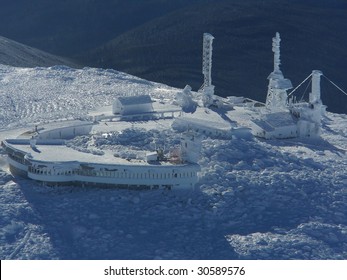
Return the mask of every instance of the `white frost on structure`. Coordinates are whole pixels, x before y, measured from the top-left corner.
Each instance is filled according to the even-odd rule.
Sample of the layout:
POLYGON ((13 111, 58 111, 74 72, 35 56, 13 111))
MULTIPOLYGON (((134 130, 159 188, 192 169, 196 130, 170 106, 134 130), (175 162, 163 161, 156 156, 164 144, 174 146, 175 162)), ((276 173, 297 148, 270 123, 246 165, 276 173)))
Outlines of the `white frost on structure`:
POLYGON ((72 120, 74 121, 68 121, 51 123, 46 125, 41 125, 37 126, 33 132, 33 135, 38 139, 71 139, 77 136, 86 135, 90 133, 93 125, 93 123, 89 121, 72 120))
POLYGON ((303 137, 315 138, 320 136, 322 116, 325 114, 326 106, 322 104, 320 97, 320 77, 323 73, 315 69, 312 73, 312 87, 309 99, 309 102, 290 103, 289 105, 281 110, 277 106, 276 110, 266 111, 261 114, 259 118, 254 118, 252 121, 252 129, 255 136, 261 137, 267 139, 277 139, 303 137))
POLYGON ((318 70, 312 70, 312 85, 311 92, 309 96, 309 103, 295 103, 291 104, 290 109, 293 115, 298 118, 298 137, 316 137, 320 136, 321 130, 321 122, 326 110, 326 106, 322 104, 321 98, 320 79, 322 72, 318 70))
POLYGON ((127 96, 119 97, 114 101, 112 110, 113 114, 126 115, 149 113, 153 112, 153 109, 151 97, 148 95, 140 95, 136 96, 127 96))
POLYGON ((320 132, 322 116, 324 116, 326 111, 326 106, 322 104, 321 95, 320 78, 323 74, 321 71, 317 70, 313 70, 312 73, 312 90, 309 97, 309 102, 311 110, 310 115, 310 120, 314 123, 315 123, 318 129, 318 133, 320 134, 320 132))
POLYGON ((298 128, 297 127, 297 122, 295 118, 290 112, 283 111, 281 112, 277 112, 265 114, 259 119, 253 119, 252 129, 255 136, 267 139, 281 139, 297 137, 298 128))
MULTIPOLYGON (((347 259, 346 169, 347 165, 347 115, 329 113, 321 134, 323 141, 272 141, 205 138, 202 143, 198 191, 186 197, 164 192, 135 192, 127 190, 103 188, 39 188, 39 183, 28 180, 16 180, 8 173, 7 155, 0 153, 0 206, 1 224, 0 231, 0 259, 258 259, 347 259)), ((178 90, 140 80, 126 74, 100 69, 35 68, 29 69, 0 66, 1 77, 0 110, 0 140, 12 138, 33 128, 36 123, 41 134, 43 126, 48 128, 48 121, 83 117, 89 110, 108 105, 118 96, 127 92, 134 94, 150 94, 154 100, 162 98, 169 105, 178 90)), ((157 146, 173 147, 178 144, 178 133, 169 129, 173 119, 166 118, 145 122, 128 122, 122 121, 102 122, 91 132, 97 134, 96 143, 102 150, 117 146, 116 151, 133 148, 144 150, 154 150, 150 142, 155 142, 157 146)), ((212 111, 200 108, 190 117, 199 118, 196 122, 205 130, 206 120, 211 124, 216 120, 213 115, 224 111, 224 119, 239 126, 250 127, 250 118, 260 115, 259 103, 247 98, 228 98, 234 109, 212 111)), ((51 151, 56 153, 56 167, 60 167, 61 178, 69 176, 64 163, 67 159, 57 144, 51 151)), ((46 155, 44 145, 36 142, 37 153, 30 146, 28 137, 26 147, 36 161, 46 155)), ((181 169, 179 173, 169 173, 162 170, 160 175, 167 176, 166 182, 181 179, 187 180, 187 169, 181 169)), ((83 173, 90 173, 88 167, 94 167, 99 174, 124 175, 114 170, 101 170, 99 165, 84 165, 83 173)), ((91 137, 79 137, 73 141, 74 146, 90 148, 91 137)), ((48 166, 38 163, 29 176, 43 177, 48 166)), ((84 153, 86 158, 98 158, 100 165, 105 165, 105 157, 84 153)), ((147 170, 141 173, 146 181, 154 174, 147 170)), ((147 161, 155 161, 156 153, 146 154, 147 161)), ((301 103, 307 112, 311 103, 301 103)), ((219 121, 215 129, 220 129, 224 122, 219 121)), ((159 101, 152 104, 157 112, 159 101)), ((73 154, 66 154, 75 161, 73 154)))
POLYGON ((202 146, 201 141, 202 141, 201 137, 192 132, 188 132, 182 137, 181 142, 181 159, 183 163, 187 162, 192 163, 197 163, 199 160, 201 156, 201 148, 202 146))
POLYGON ((310 93, 309 102, 312 104, 320 104, 322 103, 321 98, 320 79, 320 78, 323 74, 322 72, 318 70, 314 70, 313 72, 312 70, 312 92, 310 93))
POLYGON ((266 101, 266 107, 272 110, 272 111, 277 110, 281 110, 287 106, 287 90, 292 88, 292 84, 289 79, 285 79, 280 68, 280 41, 281 41, 279 33, 277 32, 275 37, 273 38, 272 49, 274 53, 274 68, 273 72, 269 75, 268 80, 269 78, 268 91, 266 101))
POLYGON ((214 87, 212 84, 212 79, 211 75, 212 67, 212 45, 214 37, 210 34, 208 33, 204 33, 203 36, 203 55, 202 72, 204 76, 204 82, 201 88, 201 90, 203 94, 203 100, 202 100, 205 107, 206 107, 210 106, 213 102, 214 91, 214 87))
POLYGON ((34 146, 31 139, 8 139, 2 142, 2 146, 8 155, 8 161, 11 173, 22 176, 41 182, 45 184, 56 185, 66 184, 71 185, 84 185, 129 187, 139 189, 147 188, 192 189, 198 180, 197 174, 201 169, 197 162, 200 156, 199 143, 191 138, 186 138, 182 144, 184 153, 180 162, 172 162, 168 160, 160 160, 157 153, 145 153, 144 157, 130 158, 125 159, 117 156, 110 150, 103 150, 102 155, 92 154, 79 151, 65 145, 64 139, 60 141, 54 140, 38 140, 34 146))
POLYGON ((267 139, 276 139, 302 137, 319 137, 321 128, 321 120, 326 108, 321 102, 320 81, 321 71, 315 70, 312 73, 312 92, 310 93, 309 102, 303 102, 295 103, 292 98, 288 103, 287 90, 292 88, 292 84, 289 79, 285 79, 280 69, 280 37, 278 32, 273 39, 272 49, 274 53, 274 71, 268 76, 269 82, 268 91, 266 101, 266 110, 261 111, 260 116, 255 116, 252 121, 252 130, 254 135, 260 137, 267 139))
POLYGON ((183 112, 187 113, 191 113, 195 112, 196 108, 197 108, 197 104, 193 99, 191 90, 193 89, 188 85, 187 84, 183 90, 184 91, 180 91, 176 94, 175 99, 175 103, 182 108, 183 112))

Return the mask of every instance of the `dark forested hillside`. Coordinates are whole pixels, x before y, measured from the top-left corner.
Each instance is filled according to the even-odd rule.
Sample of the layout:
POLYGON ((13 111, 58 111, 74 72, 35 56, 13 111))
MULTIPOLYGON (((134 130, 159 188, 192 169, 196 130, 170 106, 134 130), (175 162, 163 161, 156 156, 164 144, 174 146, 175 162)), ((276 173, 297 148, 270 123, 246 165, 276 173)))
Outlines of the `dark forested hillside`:
POLYGON ((23 0, 0 0, 0 35, 20 42, 55 54, 64 55, 71 55, 90 48, 96 47, 107 41, 112 39, 119 35, 152 19, 183 7, 199 2, 203 3, 208 2, 212 2, 212 0, 113 0, 23 0))

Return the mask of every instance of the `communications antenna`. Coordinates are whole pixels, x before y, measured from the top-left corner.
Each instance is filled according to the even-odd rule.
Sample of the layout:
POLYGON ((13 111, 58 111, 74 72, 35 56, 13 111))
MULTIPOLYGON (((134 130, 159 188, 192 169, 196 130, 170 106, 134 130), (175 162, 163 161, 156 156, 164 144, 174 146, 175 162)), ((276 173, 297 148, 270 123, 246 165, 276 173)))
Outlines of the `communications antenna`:
POLYGON ((204 33, 203 36, 203 54, 202 69, 202 73, 204 76, 204 82, 199 91, 203 93, 203 100, 204 106, 208 107, 208 106, 212 104, 213 100, 214 91, 214 87, 212 84, 211 69, 212 71, 212 49, 213 51, 212 45, 214 37, 210 34, 208 33, 204 33))
POLYGON ((267 108, 275 111, 280 110, 287 107, 287 91, 293 87, 291 82, 289 79, 285 79, 280 68, 281 61, 280 58, 280 34, 277 32, 275 37, 272 40, 272 50, 274 54, 274 69, 272 73, 268 77, 269 82, 267 95, 266 102, 266 106, 267 108))

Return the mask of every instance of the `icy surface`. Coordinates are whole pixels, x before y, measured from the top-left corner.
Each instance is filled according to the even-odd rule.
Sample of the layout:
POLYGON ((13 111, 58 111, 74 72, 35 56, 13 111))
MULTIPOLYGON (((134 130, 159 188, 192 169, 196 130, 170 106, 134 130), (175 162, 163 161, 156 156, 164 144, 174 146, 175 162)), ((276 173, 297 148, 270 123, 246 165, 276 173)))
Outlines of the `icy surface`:
MULTIPOLYGON (((302 140, 214 139, 207 138, 202 142, 201 177, 194 193, 167 191, 137 191, 101 188, 47 187, 26 179, 14 178, 9 174, 4 155, 0 155, 0 259, 347 259, 347 253, 347 116, 328 113, 323 122, 322 138, 317 140, 302 140)), ((0 139, 16 136, 32 127, 32 123, 41 123, 59 119, 82 118, 91 110, 112 104, 114 97, 128 92, 150 95, 157 98, 173 100, 178 90, 111 70, 89 69, 78 70, 62 67, 28 69, 0 66, 0 139)), ((179 137, 170 127, 172 120, 124 123, 104 123, 104 129, 95 127, 96 138, 84 137, 77 138, 70 144, 87 149, 111 149, 122 151, 125 146, 132 150, 146 149, 151 150, 157 145, 170 147, 176 145, 179 137)), ((244 113, 234 120, 246 124, 252 111, 236 109, 233 114, 244 113)))
POLYGON ((172 91, 167 87, 132 76, 112 70, 106 70, 86 68, 81 70, 74 69, 64 66, 56 66, 48 68, 17 68, 6 66, 0 64, 0 128, 22 126, 37 122, 50 121, 60 119, 71 119, 85 116, 90 110, 111 104, 116 96, 131 94, 136 95, 153 93, 151 95, 160 97, 162 93, 167 97, 171 97, 167 92, 174 94, 178 90, 172 91))

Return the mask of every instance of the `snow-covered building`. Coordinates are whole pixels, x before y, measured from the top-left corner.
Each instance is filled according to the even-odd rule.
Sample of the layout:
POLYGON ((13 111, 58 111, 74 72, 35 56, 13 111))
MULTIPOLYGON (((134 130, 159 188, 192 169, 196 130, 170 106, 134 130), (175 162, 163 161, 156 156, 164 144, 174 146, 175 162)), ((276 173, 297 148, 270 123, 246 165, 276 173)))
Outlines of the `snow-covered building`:
POLYGON ((297 137, 298 131, 297 121, 291 113, 287 112, 277 112, 273 113, 264 114, 261 119, 256 119, 252 120, 252 126, 253 124, 252 131, 255 136, 267 139, 280 139, 297 137))
POLYGON ((8 155, 8 161, 11 172, 46 184, 59 185, 63 184, 128 187, 137 189, 148 188, 193 188, 198 180, 197 172, 200 171, 200 167, 197 163, 186 161, 196 157, 191 157, 189 152, 180 162, 173 162, 169 160, 160 160, 152 156, 144 158, 126 159, 114 156, 111 151, 106 151, 102 156, 80 152, 64 145, 64 141, 58 141, 36 140, 34 146, 31 140, 27 139, 9 139, 2 142, 2 146, 8 155))
POLYGON ((35 128, 34 132, 36 139, 71 139, 77 136, 89 134, 91 130, 94 122, 86 121, 74 120, 72 121, 58 122, 54 123, 50 123, 46 125, 41 125, 35 128))
POLYGON ((320 89, 320 77, 323 72, 316 70, 312 71, 312 83, 312 87, 308 102, 303 102, 297 103, 292 100, 288 100, 287 90, 292 88, 291 80, 285 79, 280 68, 280 37, 278 32, 273 40, 274 64, 274 71, 268 76, 269 82, 268 91, 266 101, 266 108, 260 111, 260 114, 252 120, 252 131, 255 136, 267 139, 277 139, 303 137, 316 137, 320 135, 321 119, 325 112, 326 106, 322 105, 320 89))
MULTIPOLYGON (((200 167, 197 162, 199 158, 201 144, 198 139, 191 135, 182 138, 180 152, 177 159, 165 156, 161 150, 154 152, 138 151, 135 157, 122 157, 110 150, 105 149, 96 153, 79 149, 65 143, 65 139, 56 139, 56 135, 64 135, 59 133, 59 129, 54 126, 54 134, 47 134, 45 139, 27 137, 18 139, 7 139, 1 142, 2 147, 8 156, 8 161, 11 173, 26 177, 49 185, 60 185, 64 184, 73 185, 112 186, 127 188, 141 189, 145 188, 190 189, 198 182, 198 174, 200 167)), ((60 129, 63 133, 67 129, 62 125, 60 129)))
POLYGON ((113 103, 112 110, 113 114, 125 116, 126 115, 147 114, 153 113, 153 107, 151 97, 148 95, 140 95, 136 96, 125 96, 116 98, 116 99, 113 103))

